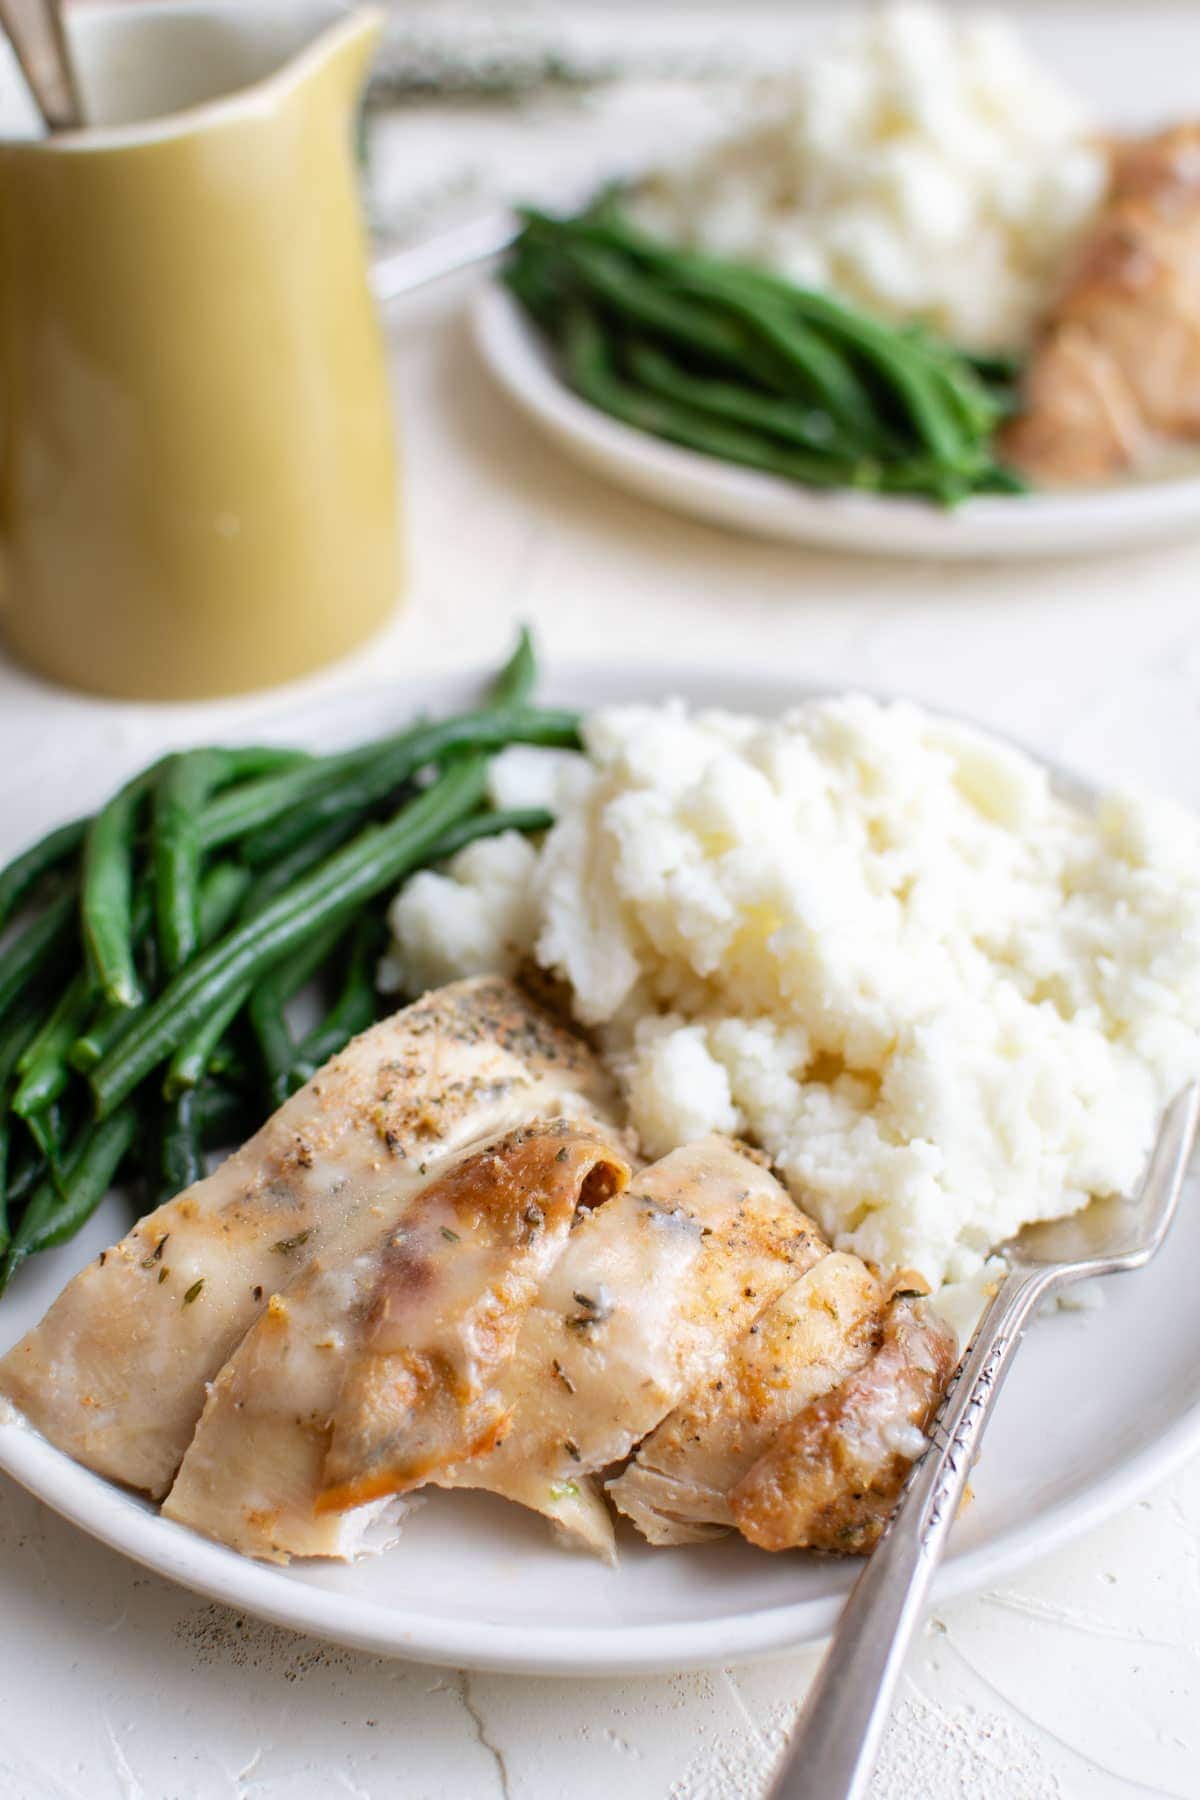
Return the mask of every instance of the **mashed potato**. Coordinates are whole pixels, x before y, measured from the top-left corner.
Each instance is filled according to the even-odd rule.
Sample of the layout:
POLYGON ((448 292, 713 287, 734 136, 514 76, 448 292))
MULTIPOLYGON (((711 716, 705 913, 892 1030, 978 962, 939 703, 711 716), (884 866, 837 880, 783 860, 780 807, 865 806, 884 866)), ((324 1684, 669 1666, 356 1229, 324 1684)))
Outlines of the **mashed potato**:
MULTIPOLYGON (((665 706, 602 711, 587 726, 588 763, 557 761, 560 820, 539 854, 515 837, 470 847, 444 875, 417 875, 393 904, 396 966, 410 989, 486 968, 509 968, 526 952, 570 984, 579 1021, 599 1030, 649 1156, 715 1128, 757 1141, 837 1244, 884 1265, 918 1268, 932 1284, 977 1280, 990 1248, 1030 1220, 1060 1214, 1136 1183, 1165 1101, 1200 1068, 1200 823, 1169 804, 1113 794, 1094 818, 1059 799, 1032 760, 982 734, 911 707, 854 697, 805 705, 777 722, 665 706)), ((497 773, 509 804, 519 786, 502 756, 497 773)))
POLYGON ((665 171, 643 186, 632 207, 644 226, 671 240, 765 264, 806 285, 832 289, 889 318, 920 317, 966 346, 1020 348, 1042 311, 1073 241, 1094 213, 1107 180, 1107 164, 1080 105, 1028 56, 1006 22, 986 15, 952 16, 921 5, 898 5, 855 23, 827 52, 812 59, 767 98, 763 122, 679 169, 665 171))

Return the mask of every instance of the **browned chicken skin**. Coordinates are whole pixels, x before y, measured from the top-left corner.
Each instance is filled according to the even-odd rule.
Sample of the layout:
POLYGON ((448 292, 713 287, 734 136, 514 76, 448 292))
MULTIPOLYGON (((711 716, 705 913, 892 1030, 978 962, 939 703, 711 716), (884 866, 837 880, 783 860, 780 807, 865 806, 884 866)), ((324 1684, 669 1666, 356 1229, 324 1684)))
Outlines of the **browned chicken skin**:
POLYGON ((1003 457, 1043 486, 1067 486, 1101 481, 1138 468, 1171 443, 1200 439, 1200 124, 1187 124, 1114 147, 1110 192, 1094 229, 1084 241, 1035 351, 1027 375, 1023 410, 1002 435, 1003 457))
POLYGON ((559 1259, 578 1207, 587 1212, 626 1187, 631 1169, 600 1136, 564 1121, 526 1128, 466 1159, 423 1193, 402 1225, 388 1233, 378 1261, 375 1286, 362 1297, 366 1310, 359 1356, 346 1372, 335 1412, 318 1511, 339 1510, 414 1487, 451 1463, 492 1450, 507 1416, 495 1379, 511 1358, 522 1322, 543 1278, 559 1259))
POLYGON ((730 1510, 739 1531, 751 1542, 772 1551, 802 1547, 849 1554, 869 1550, 879 1539, 955 1365, 958 1349, 953 1335, 934 1315, 926 1314, 908 1297, 896 1296, 878 1316, 872 1349, 864 1365, 828 1394, 808 1405, 781 1431, 730 1494, 730 1510))
POLYGON ((889 1515, 956 1357, 955 1340, 935 1316, 919 1316, 909 1295, 894 1290, 918 1279, 904 1275, 889 1291, 856 1256, 828 1252, 775 1300, 685 1402, 645 1439, 631 1465, 607 1488, 611 1498, 652 1543, 666 1544, 700 1540, 733 1528, 766 1549, 808 1548, 848 1554, 871 1546, 889 1515))
POLYGON ((651 1542, 664 1545, 706 1539, 736 1527, 728 1496, 780 1432, 811 1401, 828 1393, 866 1361, 883 1296, 879 1282, 856 1256, 832 1252, 817 1238, 813 1266, 801 1272, 728 1348, 680 1404, 643 1441, 629 1466, 606 1486, 610 1498, 651 1542))

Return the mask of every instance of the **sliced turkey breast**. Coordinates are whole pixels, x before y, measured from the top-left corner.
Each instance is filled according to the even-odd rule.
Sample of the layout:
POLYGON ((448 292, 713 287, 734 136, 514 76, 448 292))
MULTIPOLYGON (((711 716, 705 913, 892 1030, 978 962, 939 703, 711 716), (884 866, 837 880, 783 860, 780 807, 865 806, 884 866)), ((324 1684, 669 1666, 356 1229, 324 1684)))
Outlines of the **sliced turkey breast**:
POLYGON ((1001 437, 1002 455, 1037 481, 1050 486, 1095 482, 1144 465, 1171 443, 1200 439, 1200 124, 1184 124, 1114 148, 1110 192, 1093 231, 1087 236, 1031 358, 1021 413, 1001 437))
POLYGON ((912 1463, 925 1447, 925 1435, 958 1358, 955 1335, 928 1309, 906 1295, 896 1295, 878 1317, 875 1339, 869 1358, 832 1391, 808 1404, 780 1432, 729 1494, 730 1513, 738 1529, 750 1542, 769 1550, 809 1548, 846 1554, 872 1549, 890 1516, 912 1463))
POLYGON ((765 1168, 729 1140, 712 1136, 673 1153, 636 1176, 627 1191, 582 1217, 526 1316, 501 1386, 510 1418, 495 1449, 435 1478, 440 1484, 486 1489, 543 1513, 565 1536, 607 1557, 613 1554, 612 1522, 590 1477, 622 1460, 683 1398, 722 1363, 728 1346, 826 1249, 814 1227, 765 1168))
POLYGON ((413 1196, 400 1219, 380 1233, 377 1222, 364 1218, 271 1302, 211 1386, 205 1409, 163 1512, 260 1559, 354 1555, 373 1516, 371 1504, 405 1492, 450 1462, 491 1446, 505 1411, 494 1381, 512 1353, 522 1319, 542 1277, 561 1252, 578 1206, 595 1207, 626 1184, 630 1172, 619 1146, 596 1127, 556 1120, 523 1128, 457 1162, 413 1196))
POLYGON ((308 1262, 365 1221, 372 1237, 399 1220, 411 1199, 462 1150, 534 1118, 579 1111, 607 1119, 609 1087, 591 1052, 507 982, 483 978, 439 990, 361 1035, 286 1103, 250 1141, 210 1176, 153 1213, 70 1283, 41 1322, 0 1361, 0 1389, 49 1440, 85 1465, 158 1498, 170 1487, 205 1403, 205 1389, 258 1316, 308 1262))
POLYGON ((884 1298, 879 1282, 856 1256, 831 1252, 790 1285, 729 1349, 718 1365, 644 1441, 626 1471, 606 1485, 609 1496, 653 1544, 701 1541, 736 1526, 728 1496, 774 1440, 776 1433, 812 1401, 835 1388, 869 1358, 884 1298))

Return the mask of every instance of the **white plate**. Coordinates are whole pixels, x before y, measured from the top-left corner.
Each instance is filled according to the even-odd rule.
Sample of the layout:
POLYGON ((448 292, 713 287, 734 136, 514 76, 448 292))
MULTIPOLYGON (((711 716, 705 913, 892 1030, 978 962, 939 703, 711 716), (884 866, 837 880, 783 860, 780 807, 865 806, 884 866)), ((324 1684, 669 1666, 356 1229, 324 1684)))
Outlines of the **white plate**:
MULTIPOLYGON (((617 1570, 555 1547, 542 1520, 484 1495, 434 1493, 419 1503, 394 1550, 356 1565, 312 1564, 283 1569, 254 1564, 159 1517, 147 1504, 75 1464, 18 1422, 0 1422, 0 1467, 87 1532, 176 1581, 281 1624, 384 1654, 478 1667, 550 1673, 609 1674, 734 1662, 785 1650, 829 1632, 856 1565, 797 1554, 772 1556, 735 1541, 655 1551, 624 1530, 617 1570)), ((1102 1519, 1200 1448, 1200 1321, 1192 1272, 1200 1263, 1200 1207, 1193 1182, 1167 1254, 1144 1273, 1110 1280, 1103 1310, 1052 1316, 1038 1323, 1005 1391, 974 1482, 975 1494, 935 1590, 942 1598, 993 1580, 1102 1519)), ((589 669, 546 681, 546 699, 591 704, 680 693, 699 703, 773 712, 799 698, 796 687, 776 679, 722 678, 668 666, 637 672, 589 669)), ((475 701, 478 685, 458 679, 341 697, 308 708, 301 719, 275 712, 255 735, 333 746, 393 727, 421 708, 452 710, 475 701)), ((125 1204, 113 1195, 78 1240, 27 1264, 0 1306, 0 1349, 35 1322, 67 1278, 128 1226, 125 1204)))
POLYGON ((980 497, 950 511, 920 500, 844 491, 824 492, 686 450, 625 425, 581 400, 563 382, 544 343, 508 290, 493 282, 479 293, 472 310, 475 339, 487 365, 514 402, 580 461, 623 487, 680 512, 755 535, 860 553, 945 559, 1010 558, 1097 553, 1200 533, 1200 473, 1192 472, 1078 493, 980 497))

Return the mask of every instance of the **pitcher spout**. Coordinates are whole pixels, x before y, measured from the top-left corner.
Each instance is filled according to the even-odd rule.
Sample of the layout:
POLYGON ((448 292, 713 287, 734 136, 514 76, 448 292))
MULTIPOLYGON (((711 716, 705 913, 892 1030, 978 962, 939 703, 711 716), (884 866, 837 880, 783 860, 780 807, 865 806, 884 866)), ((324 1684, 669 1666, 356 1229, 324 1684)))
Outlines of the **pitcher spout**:
POLYGON ((376 6, 362 6, 347 11, 319 32, 312 41, 283 67, 275 79, 282 89, 308 93, 308 97, 318 97, 330 107, 348 113, 357 103, 371 58, 383 31, 384 15, 376 6))
POLYGON ((169 138, 222 129, 249 117, 268 118, 287 108, 297 96, 313 97, 319 108, 343 115, 358 99, 370 57, 383 30, 383 14, 376 6, 345 7, 320 0, 269 0, 245 6, 238 0, 207 0, 200 4, 92 5, 72 9, 68 22, 73 58, 80 74, 85 127, 44 138, 33 120, 9 106, 0 128, 0 141, 46 152, 75 154, 135 147, 169 138))

